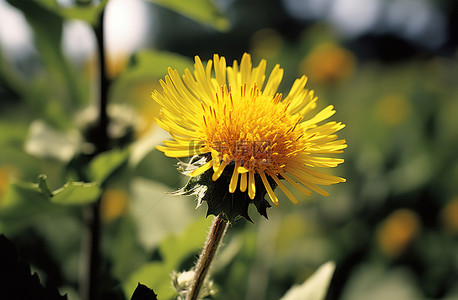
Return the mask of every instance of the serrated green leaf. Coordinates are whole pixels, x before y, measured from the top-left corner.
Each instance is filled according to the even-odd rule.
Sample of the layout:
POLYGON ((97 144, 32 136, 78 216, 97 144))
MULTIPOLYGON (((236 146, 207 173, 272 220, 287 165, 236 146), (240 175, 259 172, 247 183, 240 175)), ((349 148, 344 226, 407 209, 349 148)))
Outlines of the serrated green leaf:
POLYGON ((44 194, 38 185, 39 184, 20 182, 12 182, 8 187, 5 194, 0 207, 0 216, 4 216, 10 214, 14 215, 16 207, 24 205, 25 210, 21 211, 22 214, 27 215, 28 210, 26 209, 36 204, 42 205, 40 204, 47 205, 49 197, 44 194))
POLYGON ((174 294, 171 284, 171 277, 170 279, 171 270, 163 264, 159 262, 153 262, 144 265, 134 273, 128 281, 124 285, 124 292, 128 300, 135 290, 139 282, 143 284, 154 288, 154 291, 159 295, 161 299, 170 299, 174 294))
POLYGON ((176 12, 202 24, 210 26, 221 31, 225 31, 229 29, 229 21, 221 12, 217 7, 213 1, 209 0, 190 0, 186 1, 178 0, 148 0, 176 12))
POLYGON ((20 182, 20 181, 11 183, 0 206, 0 216, 5 217, 26 217, 39 211, 57 208, 51 204, 67 205, 83 205, 91 203, 97 200, 101 193, 100 185, 93 183, 74 182, 70 180, 57 190, 52 191, 46 175, 41 174, 38 178, 38 183, 20 182))
POLYGON ((37 184, 25 182, 14 182, 10 183, 2 200, 0 203, 0 223, 8 224, 8 228, 17 227, 22 227, 32 218, 42 213, 50 213, 60 208, 52 204, 49 200, 49 196, 45 195, 37 184))
POLYGON ((132 296, 131 300, 157 300, 157 296, 154 291, 146 286, 139 283, 135 291, 132 296))
POLYGON ((2 234, 0 237, 0 266, 1 264, 0 273, 1 282, 0 297, 2 299, 26 299, 31 297, 33 294, 35 299, 45 299, 66 300, 67 296, 61 296, 56 288, 43 287, 37 273, 31 274, 30 265, 19 259, 19 255, 13 243, 10 241, 2 234))
POLYGON ((58 204, 65 205, 83 205, 91 203, 96 201, 99 197, 101 193, 101 190, 99 185, 95 183, 89 183, 77 182, 69 181, 60 188, 53 193, 53 197, 51 197, 51 202, 58 204))
POLYGON ((89 175, 90 179, 97 182, 102 183, 112 174, 126 162, 128 158, 129 153, 128 149, 116 149, 104 152, 95 157, 91 163, 89 167, 89 175))

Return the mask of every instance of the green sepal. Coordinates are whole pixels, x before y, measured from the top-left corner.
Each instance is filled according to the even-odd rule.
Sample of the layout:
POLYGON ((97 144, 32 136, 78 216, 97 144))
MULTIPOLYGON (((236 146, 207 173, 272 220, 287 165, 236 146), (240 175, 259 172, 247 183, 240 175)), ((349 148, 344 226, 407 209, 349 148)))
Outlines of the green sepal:
MULTIPOLYGON (((267 208, 272 207, 265 198, 267 192, 259 175, 255 174, 256 194, 253 200, 249 198, 247 191, 241 193, 239 186, 234 193, 229 193, 229 185, 233 171, 234 165, 230 164, 225 169, 222 175, 215 181, 212 180, 213 170, 211 169, 200 175, 195 177, 191 177, 188 182, 184 187, 172 194, 187 195, 196 195, 199 207, 205 200, 208 206, 207 215, 218 215, 223 212, 231 223, 242 217, 251 222, 253 222, 248 213, 249 204, 254 204, 258 212, 267 219, 267 208)), ((277 184, 268 176, 267 176, 269 183, 274 190, 277 184)))

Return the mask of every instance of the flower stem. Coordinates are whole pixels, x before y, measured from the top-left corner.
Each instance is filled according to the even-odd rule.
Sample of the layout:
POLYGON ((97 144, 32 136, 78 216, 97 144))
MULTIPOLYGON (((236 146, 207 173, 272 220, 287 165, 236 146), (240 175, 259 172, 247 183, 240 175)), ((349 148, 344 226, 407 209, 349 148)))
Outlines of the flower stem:
POLYGON ((214 220, 211 227, 210 232, 205 243, 203 250, 196 265, 194 279, 190 290, 187 296, 186 300, 196 300, 203 285, 212 262, 215 256, 220 245, 229 223, 227 217, 223 214, 219 214, 214 220))
MULTIPOLYGON (((84 253, 83 256, 85 260, 80 274, 80 297, 84 300, 95 300, 97 297, 97 289, 99 280, 100 256, 100 241, 101 237, 100 226, 100 198, 96 202, 85 208, 83 213, 84 221, 86 226, 82 245, 84 253)), ((105 42, 104 44, 104 9, 99 16, 98 24, 93 28, 96 36, 99 59, 99 84, 100 88, 99 103, 99 114, 95 130, 95 142, 96 150, 94 156, 107 150, 109 146, 109 139, 107 130, 109 121, 107 115, 108 93, 110 81, 106 71, 105 42)))

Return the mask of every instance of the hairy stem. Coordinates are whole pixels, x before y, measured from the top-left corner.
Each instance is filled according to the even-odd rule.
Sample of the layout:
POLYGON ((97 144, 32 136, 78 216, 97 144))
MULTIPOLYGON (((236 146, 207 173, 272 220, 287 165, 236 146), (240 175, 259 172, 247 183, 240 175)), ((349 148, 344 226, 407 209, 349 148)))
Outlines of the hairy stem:
MULTIPOLYGON (((100 255, 100 198, 95 203, 85 208, 83 216, 86 225, 83 240, 84 261, 80 275, 80 295, 82 300, 93 300, 97 299, 97 286, 99 279, 100 255)), ((109 146, 109 139, 107 131, 109 121, 107 113, 108 91, 110 84, 110 80, 107 75, 106 68, 104 33, 104 9, 100 15, 98 24, 94 26, 94 30, 97 42, 97 48, 99 59, 99 83, 100 87, 99 112, 97 123, 94 129, 96 150, 94 154, 94 158, 98 154, 107 150, 109 146)))
POLYGON ((223 237, 225 233, 229 222, 227 218, 224 214, 219 214, 214 220, 202 252, 196 265, 194 279, 190 290, 187 296, 186 300, 196 300, 203 285, 212 262, 214 258, 221 243, 223 237))

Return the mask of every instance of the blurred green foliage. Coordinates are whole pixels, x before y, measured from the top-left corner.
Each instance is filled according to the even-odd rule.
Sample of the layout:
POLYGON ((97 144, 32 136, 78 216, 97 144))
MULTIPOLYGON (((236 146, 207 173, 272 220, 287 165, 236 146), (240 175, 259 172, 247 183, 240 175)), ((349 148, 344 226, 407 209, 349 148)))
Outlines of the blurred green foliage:
POLYGON ((199 22, 213 27, 219 30, 224 31, 228 30, 230 24, 226 17, 220 11, 216 5, 210 0, 192 0, 184 2, 177 0, 148 0, 170 9, 176 12, 199 22))
POLYGON ((153 148, 167 137, 154 122, 159 108, 148 98, 170 67, 181 71, 192 66, 192 56, 198 54, 205 61, 215 52, 227 56, 228 61, 240 58, 244 51, 252 52, 255 62, 267 57, 269 71, 278 63, 286 70, 281 88, 285 95, 293 81, 304 73, 309 76, 308 87, 315 90, 321 107, 333 104, 337 111, 335 119, 348 125, 340 135, 346 138, 349 146, 344 155, 346 162, 334 172, 348 179, 346 183, 328 188, 331 197, 295 195, 301 204, 295 206, 280 195, 280 208, 269 209, 269 220, 254 218, 254 224, 239 222, 232 225, 214 266, 213 278, 218 289, 215 299, 280 299, 293 284, 301 284, 324 262, 332 260, 338 264, 326 299, 455 299, 458 295, 458 184, 458 85, 458 63, 455 47, 451 56, 432 54, 388 62, 364 54, 364 44, 350 43, 324 24, 287 24, 287 31, 278 24, 280 11, 257 1, 235 2, 226 17, 212 1, 151 1, 168 9, 153 8, 162 24, 156 46, 133 54, 126 65, 112 80, 108 108, 111 149, 94 156, 94 137, 89 134, 97 119, 97 98, 91 90, 97 68, 94 58, 75 65, 61 51, 62 25, 70 19, 83 20, 96 27, 99 15, 108 1, 99 1, 95 4, 64 7, 53 1, 7 1, 23 13, 34 34, 34 44, 39 53, 24 71, 0 52, 0 231, 13 241, 22 257, 39 273, 45 284, 57 286, 72 299, 77 299, 78 278, 84 222, 83 207, 101 196, 102 252, 100 291, 115 298, 130 298, 139 281, 154 289, 161 299, 173 298, 170 273, 192 268, 210 222, 191 197, 172 197, 166 193, 181 187, 185 180, 175 169, 176 160, 165 157, 153 148), (292 29, 301 31, 291 38, 292 29), (261 17, 253 21, 253 12, 261 17))

